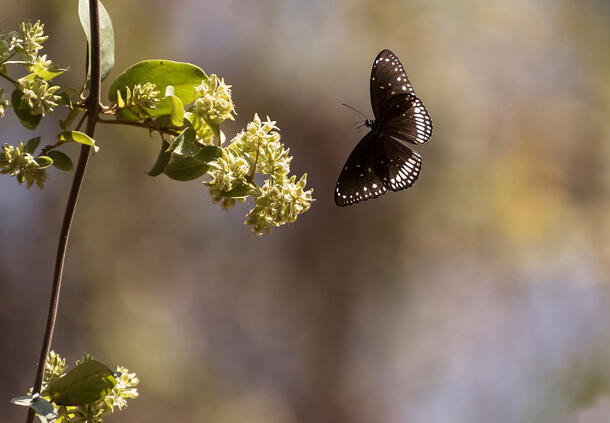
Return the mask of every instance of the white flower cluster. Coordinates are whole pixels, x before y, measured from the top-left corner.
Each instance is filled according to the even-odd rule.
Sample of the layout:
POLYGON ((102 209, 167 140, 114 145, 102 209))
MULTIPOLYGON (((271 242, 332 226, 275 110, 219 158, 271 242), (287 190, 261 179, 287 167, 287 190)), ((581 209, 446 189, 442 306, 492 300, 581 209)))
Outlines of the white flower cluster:
POLYGON ((244 202, 249 194, 254 198, 255 206, 248 214, 245 223, 258 235, 270 232, 271 228, 295 221, 298 215, 308 210, 314 200, 312 196, 313 189, 305 190, 306 174, 297 183, 296 176, 289 177, 291 157, 280 141, 280 135, 274 121, 269 120, 263 121, 255 114, 253 121, 249 123, 246 130, 239 133, 223 151, 221 157, 210 164, 209 176, 210 180, 205 183, 209 188, 213 200, 220 203, 225 209, 234 205, 236 201, 244 202), (256 173, 269 176, 261 188, 256 185, 254 178, 256 173))

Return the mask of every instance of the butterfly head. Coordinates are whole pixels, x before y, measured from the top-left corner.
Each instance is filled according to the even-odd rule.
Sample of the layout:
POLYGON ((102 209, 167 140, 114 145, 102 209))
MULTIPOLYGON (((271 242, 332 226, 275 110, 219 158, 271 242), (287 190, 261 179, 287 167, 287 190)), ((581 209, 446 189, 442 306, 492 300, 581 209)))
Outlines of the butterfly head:
POLYGON ((383 132, 385 126, 383 120, 379 119, 371 120, 367 119, 365 122, 365 126, 369 127, 374 132, 383 132))

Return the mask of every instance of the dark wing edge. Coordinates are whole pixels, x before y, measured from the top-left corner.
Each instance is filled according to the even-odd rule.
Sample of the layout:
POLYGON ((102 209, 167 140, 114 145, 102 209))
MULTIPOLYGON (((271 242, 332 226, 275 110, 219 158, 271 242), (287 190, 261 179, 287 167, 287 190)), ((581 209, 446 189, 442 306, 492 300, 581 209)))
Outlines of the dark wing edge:
POLYGON ((378 197, 384 194, 387 190, 378 173, 376 164, 380 159, 380 155, 383 155, 383 141, 386 137, 370 131, 356 146, 349 156, 343 168, 337 181, 334 193, 335 204, 340 207, 347 206, 378 197))

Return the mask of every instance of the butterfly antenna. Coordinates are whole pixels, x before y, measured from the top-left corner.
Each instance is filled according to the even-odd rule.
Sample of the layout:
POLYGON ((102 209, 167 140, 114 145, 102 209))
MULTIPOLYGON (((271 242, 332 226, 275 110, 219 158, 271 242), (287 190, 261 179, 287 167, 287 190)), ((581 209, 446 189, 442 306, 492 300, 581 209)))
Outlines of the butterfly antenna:
POLYGON ((347 107, 352 110, 355 111, 364 117, 368 120, 368 116, 367 116, 363 113, 353 107, 348 105, 344 103, 341 104, 346 107, 347 107))

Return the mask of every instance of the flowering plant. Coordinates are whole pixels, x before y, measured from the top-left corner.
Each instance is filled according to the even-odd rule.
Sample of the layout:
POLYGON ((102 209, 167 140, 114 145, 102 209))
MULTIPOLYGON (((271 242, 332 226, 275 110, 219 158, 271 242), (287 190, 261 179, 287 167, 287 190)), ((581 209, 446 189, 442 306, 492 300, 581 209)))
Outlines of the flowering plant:
MULTIPOLYGON (((224 147, 225 136, 219 128, 223 121, 235 119, 236 112, 230 85, 215 74, 208 75, 194 65, 163 60, 149 60, 135 64, 117 77, 109 91, 110 105, 101 108, 97 123, 133 125, 143 127, 162 136, 162 149, 154 168, 148 174, 152 176, 164 174, 173 179, 183 181, 207 176, 203 183, 207 186, 214 202, 228 208, 251 197, 255 206, 247 213, 245 223, 258 235, 270 232, 271 228, 295 221, 298 215, 308 210, 313 202, 312 189, 306 190, 306 174, 299 179, 289 177, 291 157, 283 144, 275 121, 261 121, 258 115, 224 147), (260 187, 255 183, 256 174, 268 177, 260 187)), ((0 88, 0 118, 11 105, 25 127, 35 129, 42 118, 61 106, 69 109, 68 119, 60 122, 62 132, 55 143, 46 146, 35 156, 38 145, 32 141, 15 145, 3 144, 0 151, 0 172, 15 177, 19 183, 42 188, 48 178, 47 170, 51 165, 63 170, 72 170, 72 160, 57 148, 68 142, 78 142, 98 148, 95 141, 79 131, 86 112, 83 91, 74 96, 74 90, 63 90, 52 81, 66 69, 59 68, 45 55, 39 55, 48 36, 44 35, 44 25, 38 21, 33 24, 26 20, 20 25, 19 30, 5 34, 0 31, 0 76, 14 84, 15 88, 10 100, 4 97, 4 90, 0 88), (20 66, 29 72, 17 81, 8 75, 8 66, 20 66), (78 122, 74 131, 66 131, 73 122, 78 122), (8 60, 17 57, 23 60, 8 60)))
POLYGON ((253 207, 246 215, 245 222, 257 236, 268 233, 275 227, 293 222, 313 204, 312 189, 306 189, 306 174, 298 178, 290 173, 291 155, 281 140, 277 123, 268 118, 263 122, 256 113, 246 128, 228 141, 220 126, 225 120, 235 120, 236 114, 231 88, 222 78, 214 74, 208 75, 196 65, 166 60, 147 60, 134 64, 118 75, 108 90, 108 105, 101 102, 101 82, 108 76, 114 65, 114 36, 110 16, 98 0, 78 0, 79 17, 87 39, 87 74, 80 90, 58 86, 53 80, 68 69, 57 67, 42 51, 47 39, 42 22, 23 21, 17 30, 6 33, 0 31, 0 78, 7 81, 13 92, 5 96, 5 87, 0 87, 0 119, 10 107, 25 128, 35 130, 43 118, 47 118, 59 109, 67 111, 65 119, 59 121, 59 131, 53 141, 40 148, 41 136, 35 136, 25 142, 0 143, 0 173, 15 177, 18 183, 43 188, 51 166, 63 171, 75 170, 60 236, 47 323, 34 386, 28 395, 12 399, 14 404, 29 407, 26 423, 31 423, 36 414, 43 423, 54 421, 61 423, 102 422, 108 414, 125 407, 127 400, 138 396, 136 375, 120 365, 115 371, 86 355, 68 372, 65 360, 50 349, 57 312, 66 246, 76 203, 90 153, 100 150, 94 136, 96 124, 137 126, 160 136, 161 146, 156 162, 147 174, 151 176, 164 175, 178 181, 201 179, 215 203, 226 209, 252 198, 253 207), (81 143, 81 153, 76 166, 61 148, 66 143, 81 143))

